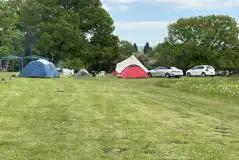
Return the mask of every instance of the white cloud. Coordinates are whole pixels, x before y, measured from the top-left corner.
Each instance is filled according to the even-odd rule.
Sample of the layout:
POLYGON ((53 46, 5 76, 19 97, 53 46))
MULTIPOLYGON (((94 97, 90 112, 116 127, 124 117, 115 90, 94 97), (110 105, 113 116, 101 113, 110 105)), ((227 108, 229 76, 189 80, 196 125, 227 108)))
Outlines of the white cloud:
MULTIPOLYGON (((175 21, 115 21, 115 26, 117 31, 127 31, 138 30, 136 31, 144 30, 148 31, 153 30, 163 29, 167 30, 167 29, 170 23, 171 24, 177 22, 175 21)), ((237 20, 238 24, 239 26, 239 20, 237 20)))
POLYGON ((145 45, 146 42, 148 42, 153 46, 157 45, 157 43, 162 42, 163 42, 165 37, 167 37, 167 32, 168 34, 167 28, 170 23, 173 23, 173 21, 127 21, 116 21, 115 24, 116 29, 114 34, 119 35, 119 36, 121 40, 128 40, 133 43, 134 42, 135 42, 139 45, 145 45))
POLYGON ((108 11, 112 10, 112 7, 107 4, 109 3, 103 3, 103 6, 102 6, 104 9, 108 11))
MULTIPOLYGON (((115 21, 115 28, 116 26, 115 34, 118 35, 119 35, 120 39, 124 40, 128 40, 132 42, 136 42, 139 45, 144 45, 146 41, 150 42, 151 45, 157 45, 157 43, 162 42, 163 42, 165 37, 167 37, 168 33, 168 28, 167 30, 168 25, 175 22, 176 21, 115 21)), ((237 22, 239 23, 239 19, 237 22)))
POLYGON ((136 2, 138 0, 102 0, 103 4, 104 2, 117 3, 126 3, 124 4, 136 2))
POLYGON ((146 41, 147 42, 150 42, 151 45, 155 45, 160 42, 163 42, 165 37, 167 37, 167 28, 170 23, 173 23, 173 21, 116 21, 115 24, 116 29, 115 32, 116 35, 119 35, 121 40, 128 40, 132 42, 135 42, 140 45, 144 45, 146 41))
POLYGON ((149 30, 153 29, 153 30, 161 28, 163 28, 167 29, 167 26, 171 23, 173 23, 173 21, 116 21, 115 24, 116 30, 120 31, 129 30, 149 30))
POLYGON ((119 10, 124 12, 128 10, 128 6, 126 5, 119 5, 119 10))
POLYGON ((139 2, 156 3, 169 3, 176 6, 180 8, 200 8, 204 7, 209 8, 218 8, 222 7, 233 8, 239 7, 239 0, 103 0, 103 3, 109 3, 126 4, 135 3, 139 2))

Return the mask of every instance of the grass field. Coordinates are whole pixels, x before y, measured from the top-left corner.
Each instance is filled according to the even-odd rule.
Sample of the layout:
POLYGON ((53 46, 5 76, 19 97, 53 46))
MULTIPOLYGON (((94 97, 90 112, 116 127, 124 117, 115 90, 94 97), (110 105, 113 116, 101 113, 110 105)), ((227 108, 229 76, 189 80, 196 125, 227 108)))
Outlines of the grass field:
POLYGON ((239 158, 239 78, 206 78, 160 79, 134 80, 102 79, 76 80, 72 78, 48 79, 24 79, 19 78, 0 84, 0 160, 65 160, 120 159, 140 159, 145 160, 149 159, 178 160, 235 160, 239 158))

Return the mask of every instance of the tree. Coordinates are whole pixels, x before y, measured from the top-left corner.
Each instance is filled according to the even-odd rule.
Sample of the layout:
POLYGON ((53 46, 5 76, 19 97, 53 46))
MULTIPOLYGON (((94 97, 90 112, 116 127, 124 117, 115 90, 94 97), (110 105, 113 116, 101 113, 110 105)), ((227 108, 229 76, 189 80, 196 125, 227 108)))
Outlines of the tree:
POLYGON ((42 24, 41 28, 40 26, 41 32, 37 33, 39 34, 39 38, 36 45, 37 49, 38 49, 44 53, 46 53, 52 60, 57 62, 60 60, 64 60, 69 59, 75 57, 80 57, 85 60, 85 57, 83 57, 84 52, 86 49, 84 45, 84 40, 80 31, 81 30, 74 29, 74 26, 67 23, 64 19, 60 19, 59 21, 54 24, 48 23, 50 24, 42 24))
POLYGON ((88 67, 85 65, 84 64, 80 59, 75 59, 77 58, 73 59, 68 59, 64 62, 64 66, 65 68, 69 68, 74 69, 76 73, 77 73, 79 69, 88 67))
POLYGON ((169 37, 172 43, 177 44, 181 43, 185 43, 189 41, 193 41, 196 45, 204 45, 208 47, 215 48, 219 51, 223 51, 224 48, 230 46, 234 44, 238 41, 238 37, 239 31, 238 29, 236 20, 228 16, 220 16, 210 15, 212 16, 207 16, 203 17, 203 16, 189 18, 187 19, 179 19, 176 23, 169 25, 169 37))
MULTIPOLYGON (((39 50, 44 55, 56 61, 63 60, 73 62, 74 59, 77 59, 90 68, 103 69, 111 68, 113 62, 119 57, 118 48, 119 50, 119 40, 117 36, 113 35, 114 28, 112 19, 108 13, 102 7, 100 0, 89 0, 85 1, 81 0, 50 0, 52 1, 44 0, 27 0, 20 3, 22 4, 16 3, 20 9, 19 14, 21 23, 19 27, 25 34, 24 44, 26 52, 31 54, 33 50, 39 50), (92 66, 103 66, 98 68, 92 66)), ((20 1, 22 0, 11 0, 14 1, 20 1)))
POLYGON ((144 47, 144 53, 147 54, 151 54, 152 53, 152 49, 149 44, 148 42, 147 42, 144 47))
POLYGON ((214 14, 209 16, 203 16, 187 18, 188 19, 181 18, 175 23, 169 25, 169 30, 168 41, 178 53, 176 60, 178 65, 188 68, 196 64, 211 64, 219 68, 223 66, 224 60, 228 62, 228 57, 231 57, 230 61, 233 61, 233 57, 239 54, 238 52, 234 52, 238 46, 238 38, 239 32, 236 20, 228 16, 224 16, 220 15, 216 16, 214 14), (234 56, 230 56, 232 53, 234 56))
POLYGON ((137 53, 138 51, 138 47, 136 43, 135 42, 133 46, 134 48, 134 53, 137 53))
POLYGON ((14 10, 12 9, 7 1, 0 1, 0 20, 1 18, 0 27, 0 55, 13 54, 21 54, 23 49, 22 47, 23 33, 19 30, 17 28, 17 22, 19 18, 19 16, 14 14, 14 10))
POLYGON ((121 59, 123 59, 127 57, 128 56, 133 54, 135 50, 134 46, 128 41, 122 40, 124 41, 120 41, 119 46, 119 54, 121 55, 121 59))
POLYGON ((159 65, 164 66, 174 66, 176 63, 176 58, 177 54, 175 49, 174 46, 167 42, 163 42, 165 43, 161 43, 156 46, 153 51, 153 56, 155 60, 154 63, 157 67, 159 65))

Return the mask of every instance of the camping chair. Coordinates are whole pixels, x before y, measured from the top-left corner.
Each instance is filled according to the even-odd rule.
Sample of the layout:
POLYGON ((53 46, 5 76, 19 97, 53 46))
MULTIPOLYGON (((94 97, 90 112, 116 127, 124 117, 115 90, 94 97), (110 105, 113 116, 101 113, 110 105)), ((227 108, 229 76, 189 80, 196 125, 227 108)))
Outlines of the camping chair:
POLYGON ((3 65, 2 70, 4 72, 8 71, 7 70, 7 65, 3 65))

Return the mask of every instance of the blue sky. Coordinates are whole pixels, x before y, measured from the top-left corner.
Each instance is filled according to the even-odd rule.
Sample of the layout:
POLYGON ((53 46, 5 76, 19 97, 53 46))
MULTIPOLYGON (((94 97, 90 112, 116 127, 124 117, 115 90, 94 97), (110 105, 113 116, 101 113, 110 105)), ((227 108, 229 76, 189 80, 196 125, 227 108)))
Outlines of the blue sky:
POLYGON ((102 0, 103 6, 110 14, 114 20, 116 29, 115 32, 120 38, 122 40, 128 40, 136 43, 140 46, 142 46, 148 41, 153 47, 160 42, 162 42, 167 35, 167 28, 168 24, 175 22, 178 18, 202 15, 217 14, 229 15, 233 17, 237 20, 239 20, 239 0, 102 0))

